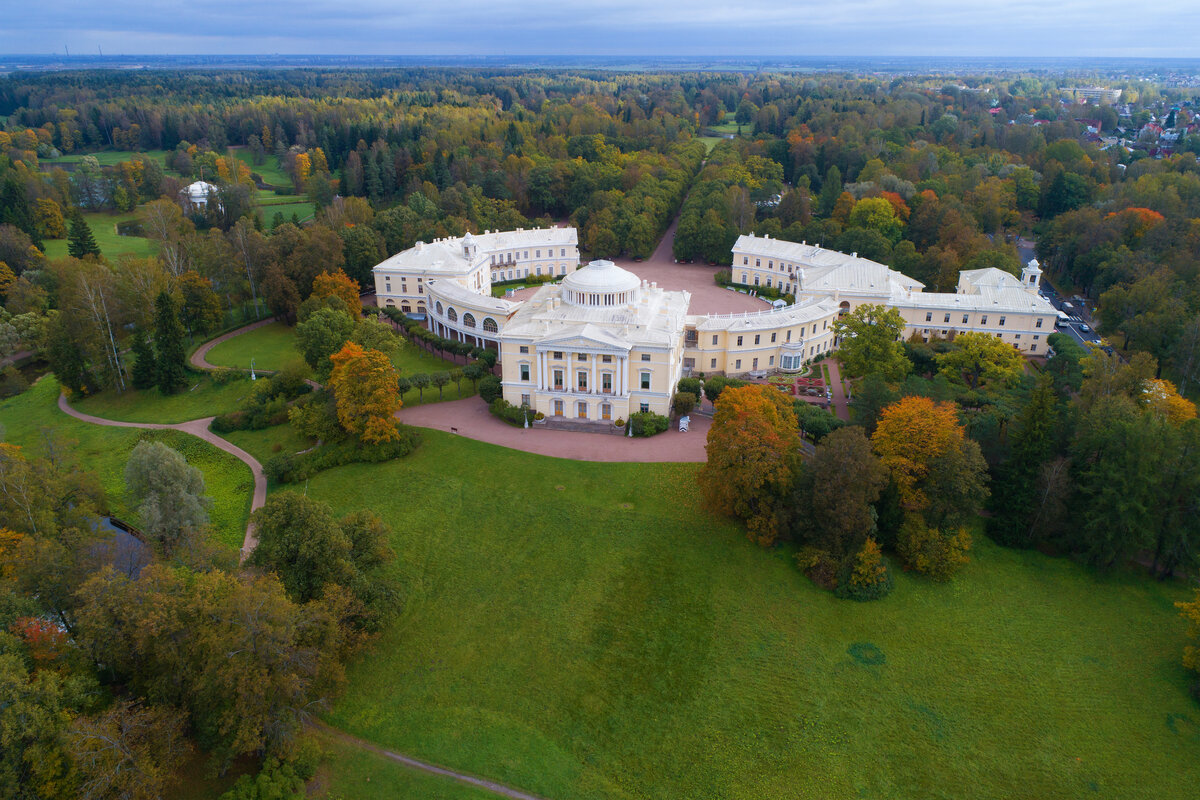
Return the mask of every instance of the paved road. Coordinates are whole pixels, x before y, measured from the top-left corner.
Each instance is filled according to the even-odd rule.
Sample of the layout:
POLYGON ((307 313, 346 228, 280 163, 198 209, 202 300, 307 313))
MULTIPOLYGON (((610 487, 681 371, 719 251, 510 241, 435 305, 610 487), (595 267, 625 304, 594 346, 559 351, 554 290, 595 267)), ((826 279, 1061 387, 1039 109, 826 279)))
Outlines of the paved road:
MULTIPOLYGON (((267 482, 261 464, 251 455, 210 431, 209 426, 214 418, 210 417, 174 424, 138 423, 110 420, 83 413, 70 406, 65 395, 59 395, 58 407, 66 414, 82 421, 103 426, 159 430, 177 430, 197 437, 233 455, 250 467, 254 478, 254 488, 251 505, 252 512, 264 505, 267 491, 267 482)), ((257 544, 253 523, 248 523, 241 551, 241 559, 245 560, 257 544)))

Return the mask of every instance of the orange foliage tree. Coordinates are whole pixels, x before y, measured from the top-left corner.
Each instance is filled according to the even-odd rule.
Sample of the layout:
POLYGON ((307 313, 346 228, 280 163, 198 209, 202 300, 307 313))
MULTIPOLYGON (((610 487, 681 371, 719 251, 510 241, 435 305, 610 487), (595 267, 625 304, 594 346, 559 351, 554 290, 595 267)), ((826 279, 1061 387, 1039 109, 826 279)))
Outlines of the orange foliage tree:
POLYGON ((358 320, 362 314, 362 306, 359 294, 359 285, 340 268, 332 273, 325 271, 316 276, 313 281, 313 295, 320 298, 335 296, 344 300, 353 319, 358 320))
POLYGON ((929 474, 932 462, 962 444, 965 435, 951 403, 937 403, 926 397, 911 396, 902 399, 884 409, 872 439, 873 446, 882 463, 887 467, 900 492, 901 506, 907 511, 920 511, 927 507, 929 500, 924 490, 923 481, 929 474))
POLYGON ((1197 416, 1197 410, 1195 404, 1180 395, 1176 387, 1172 382, 1161 379, 1152 379, 1145 381, 1141 400, 1150 411, 1173 425, 1177 426, 1197 416))
POLYGON ((746 520, 749 537, 764 545, 773 543, 783 531, 787 521, 788 498, 799 462, 800 442, 797 420, 788 400, 771 387, 752 385, 725 389, 718 399, 712 424, 707 439, 707 463, 697 476, 706 501, 714 511, 746 520))
POLYGON ((333 364, 329 385, 335 396, 338 419, 345 430, 358 436, 364 443, 375 444, 399 439, 399 432, 394 415, 402 405, 397 383, 397 372, 388 357, 380 351, 363 348, 354 342, 347 342, 342 349, 330 357, 333 364))

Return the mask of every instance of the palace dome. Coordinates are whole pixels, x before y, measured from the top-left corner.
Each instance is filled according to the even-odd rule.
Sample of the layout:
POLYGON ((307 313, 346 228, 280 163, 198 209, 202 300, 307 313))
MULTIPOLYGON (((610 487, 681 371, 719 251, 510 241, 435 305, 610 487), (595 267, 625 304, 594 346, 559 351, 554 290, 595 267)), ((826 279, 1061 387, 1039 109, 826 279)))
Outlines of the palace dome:
POLYGON ((607 260, 595 260, 564 278, 561 285, 563 301, 580 306, 617 306, 635 302, 642 282, 637 276, 607 260))

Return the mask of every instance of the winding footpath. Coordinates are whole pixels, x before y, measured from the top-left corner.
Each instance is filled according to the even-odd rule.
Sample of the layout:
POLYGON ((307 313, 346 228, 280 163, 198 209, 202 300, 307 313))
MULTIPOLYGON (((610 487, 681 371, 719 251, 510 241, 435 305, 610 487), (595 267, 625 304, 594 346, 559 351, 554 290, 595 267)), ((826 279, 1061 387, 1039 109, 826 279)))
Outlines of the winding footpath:
MULTIPOLYGON (((159 430, 175 430, 195 436, 236 457, 250 468, 254 478, 254 488, 251 503, 251 513, 264 505, 267 492, 267 480, 261 464, 250 454, 210 431, 209 426, 215 417, 207 417, 174 424, 125 422, 106 419, 78 411, 69 405, 65 395, 59 395, 58 408, 68 415, 85 422, 102 426, 159 430)), ((245 560, 257 545, 253 523, 248 523, 241 551, 241 561, 245 560)))

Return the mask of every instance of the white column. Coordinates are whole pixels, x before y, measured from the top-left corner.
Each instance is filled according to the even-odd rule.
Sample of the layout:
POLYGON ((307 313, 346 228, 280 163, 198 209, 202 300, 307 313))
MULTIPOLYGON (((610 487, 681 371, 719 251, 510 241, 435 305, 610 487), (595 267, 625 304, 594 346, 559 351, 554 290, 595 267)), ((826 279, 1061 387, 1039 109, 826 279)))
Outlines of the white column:
POLYGON ((618 374, 617 389, 620 396, 625 396, 627 384, 627 366, 628 356, 618 356, 618 374))
POLYGON ((591 376, 589 390, 593 393, 599 393, 599 385, 597 381, 597 371, 598 355, 594 353, 591 356, 591 376))
POLYGON ((539 392, 543 387, 543 370, 542 353, 535 350, 536 358, 536 385, 539 392))

